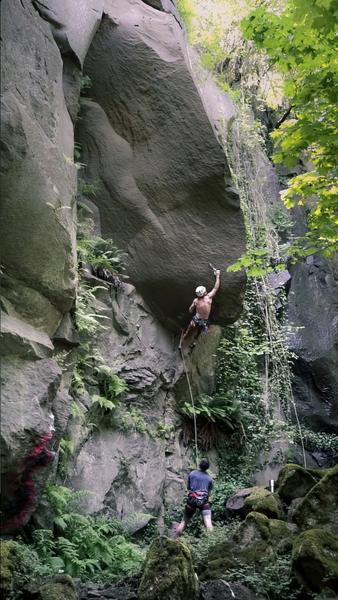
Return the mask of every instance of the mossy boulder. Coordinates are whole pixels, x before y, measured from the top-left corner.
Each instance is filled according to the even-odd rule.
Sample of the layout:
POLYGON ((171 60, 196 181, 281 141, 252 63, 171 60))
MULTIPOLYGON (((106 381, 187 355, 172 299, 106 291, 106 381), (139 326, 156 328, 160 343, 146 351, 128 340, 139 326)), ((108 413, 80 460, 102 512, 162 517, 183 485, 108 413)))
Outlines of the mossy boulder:
POLYGON ((259 512, 266 515, 267 517, 280 519, 283 515, 283 509, 282 504, 278 495, 274 494, 262 487, 255 486, 250 488, 241 489, 228 499, 226 506, 226 512, 229 517, 238 517, 245 518, 250 511, 259 512))
POLYGON ((7 541, 1 540, 0 543, 0 593, 1 597, 6 598, 9 593, 13 590, 14 578, 13 573, 16 561, 16 550, 17 544, 13 541, 7 541))
POLYGON ((293 520, 299 527, 302 530, 317 528, 323 528, 338 533, 338 464, 333 468, 328 470, 322 479, 312 488, 298 505, 295 510, 293 516, 293 520))
POLYGON ((237 548, 236 553, 243 559, 245 563, 257 562, 262 558, 272 553, 273 549, 279 548, 287 540, 291 540, 296 528, 294 525, 278 519, 270 519, 261 513, 255 512, 251 512, 237 530, 234 534, 233 539, 237 548))
POLYGON ((295 530, 295 526, 280 520, 274 519, 270 519, 261 513, 251 512, 241 524, 234 534, 231 540, 215 545, 209 553, 207 563, 201 572, 201 580, 218 579, 222 579, 228 571, 240 564, 245 565, 259 563, 267 559, 283 546, 283 550, 287 544, 291 546, 290 541, 295 530))
POLYGON ((265 515, 270 518, 279 519, 283 518, 283 509, 281 501, 278 495, 270 492, 264 488, 258 487, 252 489, 252 491, 249 496, 246 497, 244 501, 244 506, 247 512, 254 511, 265 515))
POLYGON ((333 592, 338 593, 338 536, 322 529, 311 529, 302 533, 295 539, 292 554, 292 566, 296 577, 301 584, 307 589, 312 592, 321 592, 324 587, 333 592))
POLYGON ((25 589, 25 598, 31 598, 35 600, 78 600, 78 595, 76 591, 74 583, 71 577, 67 575, 57 575, 44 581, 31 584, 25 589))
POLYGON ((278 495, 288 504, 293 500, 304 496, 314 487, 321 478, 321 474, 316 470, 308 470, 297 464, 286 464, 280 472, 277 483, 277 487, 278 495))
POLYGON ((139 596, 140 600, 197 600, 199 588, 197 578, 194 572, 190 550, 182 540, 172 540, 164 536, 162 536, 154 540, 147 554, 139 589, 139 596))

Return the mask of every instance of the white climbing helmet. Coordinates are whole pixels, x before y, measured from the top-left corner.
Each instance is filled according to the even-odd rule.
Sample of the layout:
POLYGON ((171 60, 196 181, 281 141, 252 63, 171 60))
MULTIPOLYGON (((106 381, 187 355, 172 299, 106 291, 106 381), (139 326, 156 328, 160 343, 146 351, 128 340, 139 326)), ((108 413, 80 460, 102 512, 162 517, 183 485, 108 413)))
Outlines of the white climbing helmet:
POLYGON ((198 286, 195 291, 197 297, 203 297, 206 293, 207 291, 205 286, 198 286))

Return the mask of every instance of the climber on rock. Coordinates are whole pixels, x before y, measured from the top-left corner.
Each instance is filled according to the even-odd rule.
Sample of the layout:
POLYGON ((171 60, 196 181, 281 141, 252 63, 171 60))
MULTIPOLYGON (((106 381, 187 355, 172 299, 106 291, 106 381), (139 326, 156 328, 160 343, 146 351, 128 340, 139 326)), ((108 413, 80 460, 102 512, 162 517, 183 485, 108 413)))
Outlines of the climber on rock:
POLYGON ((210 495, 213 485, 212 477, 207 472, 210 466, 208 460, 204 458, 201 461, 199 465, 199 469, 191 471, 188 477, 187 488, 188 486, 188 494, 183 519, 179 525, 175 528, 175 535, 178 536, 182 534, 186 527, 189 521, 192 517, 197 509, 200 510, 205 528, 209 531, 213 529, 211 518, 210 495))
POLYGON ((214 274, 216 278, 215 284, 212 290, 209 293, 204 286, 198 286, 195 292, 197 297, 193 301, 189 309, 190 314, 195 311, 195 313, 186 329, 182 334, 179 347, 181 348, 183 341, 189 336, 191 332, 195 332, 197 329, 197 334, 195 337, 196 340, 202 332, 206 333, 208 332, 209 320, 213 299, 217 292, 220 286, 220 270, 213 268, 214 274))

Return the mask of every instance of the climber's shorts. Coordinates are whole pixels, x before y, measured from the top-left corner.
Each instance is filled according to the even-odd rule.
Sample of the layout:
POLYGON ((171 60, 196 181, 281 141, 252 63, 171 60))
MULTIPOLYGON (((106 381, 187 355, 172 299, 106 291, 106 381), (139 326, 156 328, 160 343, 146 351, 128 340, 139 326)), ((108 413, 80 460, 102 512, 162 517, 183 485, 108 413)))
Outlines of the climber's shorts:
POLYGON ((184 521, 187 522, 192 518, 196 511, 197 510, 199 510, 202 516, 212 515, 211 514, 211 507, 209 502, 205 502, 201 507, 197 509, 197 507, 192 507, 187 504, 186 505, 184 513, 184 521))
POLYGON ((196 315, 195 314, 192 318, 192 320, 193 324, 201 329, 206 333, 208 332, 209 320, 206 320, 201 318, 196 315))

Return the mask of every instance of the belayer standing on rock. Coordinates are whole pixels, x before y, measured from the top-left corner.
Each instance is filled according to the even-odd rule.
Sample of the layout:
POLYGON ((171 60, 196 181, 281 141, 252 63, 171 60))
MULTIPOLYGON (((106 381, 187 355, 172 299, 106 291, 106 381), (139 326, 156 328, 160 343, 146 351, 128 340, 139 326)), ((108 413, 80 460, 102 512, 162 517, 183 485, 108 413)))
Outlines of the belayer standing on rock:
POLYGON ((213 487, 213 482, 212 477, 206 472, 209 468, 209 461, 206 459, 202 459, 199 465, 199 469, 191 471, 188 477, 188 495, 184 514, 182 522, 177 527, 175 531, 176 536, 181 535, 185 529, 189 521, 192 517, 197 509, 199 509, 203 519, 204 526, 209 531, 213 529, 211 518, 211 507, 209 501, 211 491, 213 487))
POLYGON ((198 286, 195 292, 197 297, 193 301, 189 309, 189 313, 196 311, 185 331, 183 332, 179 347, 181 348, 182 343, 189 335, 193 331, 197 331, 196 340, 202 331, 206 333, 208 332, 209 320, 213 299, 217 292, 220 286, 220 270, 213 268, 214 274, 216 278, 215 284, 213 288, 209 293, 204 286, 198 286))

